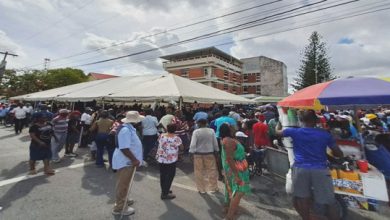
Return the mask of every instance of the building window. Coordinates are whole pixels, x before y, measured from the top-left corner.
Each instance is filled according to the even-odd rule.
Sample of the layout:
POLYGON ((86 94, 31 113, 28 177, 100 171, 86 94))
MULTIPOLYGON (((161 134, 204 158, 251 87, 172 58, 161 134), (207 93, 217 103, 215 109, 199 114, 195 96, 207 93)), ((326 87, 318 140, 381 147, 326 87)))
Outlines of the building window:
POLYGON ((228 90, 228 85, 226 84, 224 84, 224 90, 228 90))
POLYGON ((181 77, 183 77, 188 78, 189 74, 189 69, 181 69, 181 77))
POLYGON ((229 79, 229 75, 228 71, 224 70, 224 79, 227 80, 229 79))
POLYGON ((244 74, 243 78, 243 82, 248 82, 248 75, 246 74, 244 74))
POLYGON ((256 82, 261 82, 261 75, 262 74, 258 73, 256 75, 256 82))
POLYGON ((261 94, 261 86, 256 86, 256 94, 261 94))
POLYGON ((204 75, 207 76, 208 76, 209 72, 208 69, 209 71, 208 67, 204 67, 206 68, 203 68, 204 75))

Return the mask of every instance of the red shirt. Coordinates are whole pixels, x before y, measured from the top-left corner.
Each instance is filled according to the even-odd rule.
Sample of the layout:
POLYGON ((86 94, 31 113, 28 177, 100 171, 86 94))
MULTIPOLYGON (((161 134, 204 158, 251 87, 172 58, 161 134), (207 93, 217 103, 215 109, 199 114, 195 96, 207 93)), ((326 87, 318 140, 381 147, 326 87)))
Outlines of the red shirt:
POLYGON ((257 122, 257 123, 253 125, 253 131, 254 139, 254 143, 257 148, 261 148, 263 146, 270 146, 269 141, 268 129, 268 125, 262 122, 257 122))

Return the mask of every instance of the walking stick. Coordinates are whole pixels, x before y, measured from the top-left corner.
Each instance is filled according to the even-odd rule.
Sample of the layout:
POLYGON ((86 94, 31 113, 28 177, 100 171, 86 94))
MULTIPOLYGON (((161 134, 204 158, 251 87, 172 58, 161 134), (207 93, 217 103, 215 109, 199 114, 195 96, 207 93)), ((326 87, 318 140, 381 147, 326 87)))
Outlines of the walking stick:
POLYGON ((134 166, 134 170, 131 177, 131 181, 130 181, 128 189, 125 200, 124 206, 123 206, 120 219, 124 218, 123 217, 123 215, 125 208, 129 207, 128 206, 127 204, 128 202, 128 198, 131 191, 132 186, 134 181, 134 177, 136 172, 136 168, 138 167, 134 166))
POLYGON ((81 146, 82 138, 84 130, 84 126, 81 126, 81 129, 79 138, 78 143, 78 147, 80 147, 81 146))

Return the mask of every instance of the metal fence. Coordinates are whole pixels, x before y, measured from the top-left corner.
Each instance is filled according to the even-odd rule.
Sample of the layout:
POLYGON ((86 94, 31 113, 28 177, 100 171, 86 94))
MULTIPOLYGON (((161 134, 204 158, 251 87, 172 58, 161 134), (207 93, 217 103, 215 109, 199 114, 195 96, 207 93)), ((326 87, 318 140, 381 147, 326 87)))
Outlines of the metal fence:
POLYGON ((287 152, 283 151, 273 148, 267 148, 266 157, 265 159, 267 164, 267 168, 270 173, 284 179, 286 178, 286 175, 290 167, 287 152))

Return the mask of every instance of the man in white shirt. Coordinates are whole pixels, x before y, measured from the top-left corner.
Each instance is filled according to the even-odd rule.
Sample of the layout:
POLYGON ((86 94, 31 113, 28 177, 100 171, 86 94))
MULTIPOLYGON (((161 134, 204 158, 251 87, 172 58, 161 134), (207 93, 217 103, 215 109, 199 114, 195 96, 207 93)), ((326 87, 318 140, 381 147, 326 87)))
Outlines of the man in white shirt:
POLYGON ((30 103, 27 103, 25 107, 24 108, 25 112, 26 110, 26 123, 25 121, 26 125, 27 125, 31 123, 31 120, 33 112, 33 108, 30 103))
POLYGON ((126 113, 126 118, 122 119, 123 125, 119 129, 117 135, 117 145, 113 155, 112 169, 117 170, 116 201, 112 213, 115 215, 129 215, 134 214, 135 210, 131 207, 128 207, 128 198, 129 188, 133 180, 136 167, 140 166, 143 160, 142 155, 142 144, 133 125, 142 121, 143 117, 139 115, 138 111, 130 111, 126 113))
POLYGON ((26 109, 22 107, 25 106, 21 103, 19 103, 17 107, 16 107, 10 112, 14 114, 15 122, 14 120, 15 128, 15 134, 18 134, 22 132, 23 127, 24 127, 27 114, 26 109))
POLYGON ((156 117, 151 115, 153 113, 152 109, 147 109, 145 113, 146 113, 146 117, 142 120, 142 127, 143 141, 142 139, 144 151, 143 155, 146 161, 150 152, 156 145, 158 137, 158 129, 159 123, 156 117))
POLYGON ((88 107, 84 110, 86 111, 81 115, 80 122, 81 120, 82 132, 79 134, 82 135, 81 144, 79 147, 86 147, 90 140, 90 136, 89 131, 91 125, 92 119, 91 112, 92 114, 92 109, 88 107))

